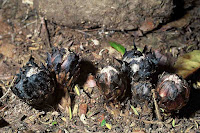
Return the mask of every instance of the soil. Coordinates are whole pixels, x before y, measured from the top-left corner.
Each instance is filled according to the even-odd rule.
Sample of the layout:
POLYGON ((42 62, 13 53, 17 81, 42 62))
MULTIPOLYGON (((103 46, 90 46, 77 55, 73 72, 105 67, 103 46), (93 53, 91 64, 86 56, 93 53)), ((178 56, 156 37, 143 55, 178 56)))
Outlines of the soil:
POLYGON ((199 90, 194 88, 191 89, 190 99, 187 105, 182 109, 176 112, 170 113, 161 112, 162 120, 158 120, 156 116, 154 105, 144 106, 147 104, 132 104, 132 99, 128 98, 121 102, 107 103, 102 94, 96 85, 88 86, 91 76, 94 82, 99 69, 107 65, 120 65, 114 58, 121 59, 122 55, 110 46, 109 42, 113 41, 122 45, 128 50, 133 49, 133 40, 139 49, 143 49, 146 45, 154 51, 161 54, 165 59, 162 60, 164 64, 169 64, 173 65, 177 58, 185 53, 200 49, 200 3, 197 1, 192 7, 185 9, 183 14, 178 17, 171 17, 169 22, 152 29, 150 23, 144 23, 142 29, 151 29, 146 33, 139 30, 124 31, 114 30, 107 30, 103 28, 95 28, 89 29, 82 27, 79 29, 72 29, 45 19, 43 16, 39 15, 33 6, 27 4, 23 4, 16 0, 0 1, 0 23, 1 27, 0 32, 0 112, 1 116, 0 123, 0 131, 3 132, 54 132, 58 133, 67 132, 156 132, 199 132, 200 116, 199 90), (61 47, 68 48, 78 54, 81 58, 81 74, 75 85, 78 87, 80 95, 73 89, 69 92, 72 100, 72 119, 70 113, 54 107, 48 107, 48 109, 37 109, 25 103, 12 93, 9 87, 13 86, 13 81, 15 76, 23 65, 29 60, 30 56, 33 56, 38 64, 42 62, 45 63, 47 52, 51 51, 52 47, 61 47), (138 114, 131 108, 134 106, 138 114), (102 122, 103 118, 106 122, 106 124, 102 122))
POLYGON ((82 0, 84 1, 74 0, 75 1, 67 0, 63 1, 57 0, 52 0, 47 3, 45 0, 36 1, 34 3, 34 7, 49 20, 58 24, 67 26, 71 28, 81 29, 86 28, 101 28, 109 30, 131 30, 136 29, 143 25, 143 23, 151 23, 152 25, 151 29, 148 29, 148 31, 152 29, 157 27, 161 23, 166 22, 170 17, 173 12, 175 6, 172 0, 158 1, 160 0, 142 0, 144 1, 136 0, 133 1, 129 0, 120 0, 122 1, 110 0, 103 1, 93 0, 92 2, 89 0, 82 0))

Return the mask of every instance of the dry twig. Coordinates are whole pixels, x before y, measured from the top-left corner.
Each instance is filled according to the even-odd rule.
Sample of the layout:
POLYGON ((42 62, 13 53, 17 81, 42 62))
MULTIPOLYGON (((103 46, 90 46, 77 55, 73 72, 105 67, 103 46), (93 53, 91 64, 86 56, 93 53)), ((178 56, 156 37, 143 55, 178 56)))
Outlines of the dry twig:
POLYGON ((158 120, 161 121, 162 121, 162 119, 159 109, 156 99, 155 89, 152 90, 153 95, 153 99, 155 107, 155 112, 158 120))
POLYGON ((9 92, 10 92, 11 88, 13 85, 16 78, 17 77, 14 77, 7 91, 0 99, 1 103, 4 98, 5 97, 6 97, 9 92))
POLYGON ((47 28, 47 24, 44 17, 41 18, 41 22, 42 28, 41 26, 42 30, 41 28, 42 32, 44 32, 47 42, 49 48, 51 48, 50 38, 49 37, 49 33, 47 28))

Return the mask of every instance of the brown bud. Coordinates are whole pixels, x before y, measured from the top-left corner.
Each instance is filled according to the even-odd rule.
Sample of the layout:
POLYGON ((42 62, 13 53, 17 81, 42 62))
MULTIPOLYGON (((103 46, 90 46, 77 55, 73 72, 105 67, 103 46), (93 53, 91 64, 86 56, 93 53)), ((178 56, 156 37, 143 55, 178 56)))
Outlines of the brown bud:
POLYGON ((156 90, 158 94, 159 102, 160 107, 164 108, 167 111, 173 111, 181 109, 184 105, 185 106, 189 99, 190 89, 187 82, 183 79, 177 75, 175 74, 170 74, 165 72, 159 76, 159 80, 157 84, 156 90))
POLYGON ((125 75, 121 74, 117 69, 111 66, 107 66, 102 69, 97 76, 97 80, 98 80, 97 84, 99 88, 102 92, 107 100, 110 101, 123 98, 124 95, 126 90, 127 84, 127 82, 125 78, 125 75))

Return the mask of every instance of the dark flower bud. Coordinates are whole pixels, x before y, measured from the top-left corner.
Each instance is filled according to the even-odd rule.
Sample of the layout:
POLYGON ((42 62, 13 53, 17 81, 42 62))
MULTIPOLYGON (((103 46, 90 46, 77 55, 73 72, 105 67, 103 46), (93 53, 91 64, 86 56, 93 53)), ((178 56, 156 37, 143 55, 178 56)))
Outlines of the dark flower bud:
POLYGON ((145 100, 150 101, 151 97, 152 92, 151 94, 152 87, 153 88, 151 83, 147 80, 141 80, 137 82, 132 82, 131 85, 131 89, 133 97, 133 100, 136 100, 140 102, 144 102, 145 100))
POLYGON ((68 50, 63 48, 59 49, 57 48, 53 48, 52 53, 53 54, 48 53, 47 58, 47 64, 48 68, 51 68, 58 73, 65 71, 63 72, 67 73, 70 72, 72 76, 73 74, 78 67, 79 65, 80 60, 78 56, 73 52, 69 51, 68 50))
POLYGON ((55 71, 57 75, 62 77, 59 77, 59 81, 61 81, 61 83, 67 83, 71 78, 73 75, 74 80, 78 77, 80 68, 79 63, 80 65, 80 61, 79 56, 78 57, 75 53, 63 48, 59 49, 57 48, 53 48, 52 53, 53 54, 48 53, 47 58, 47 67, 53 71, 55 71))
POLYGON ((127 73, 128 73, 131 78, 135 81, 139 80, 140 79, 149 79, 155 71, 158 63, 158 60, 153 52, 149 51, 148 53, 146 50, 147 48, 145 47, 143 51, 143 52, 138 51, 136 47, 134 49, 130 51, 126 51, 124 55, 123 54, 122 63, 122 70, 127 73))
POLYGON ((11 88, 14 94, 15 94, 21 99, 22 99, 29 104, 39 104, 43 102, 47 99, 49 98, 49 97, 54 91, 56 84, 55 74, 52 72, 51 72, 42 65, 41 67, 37 65, 34 61, 34 58, 31 57, 28 63, 21 69, 19 74, 17 74, 17 77, 14 83, 14 86, 11 88))
POLYGON ((159 76, 159 80, 157 84, 156 90, 158 94, 159 103, 160 107, 164 108, 167 111, 172 111, 181 109, 184 105, 185 106, 189 99, 190 89, 187 82, 183 79, 177 75, 175 74, 170 74, 165 72, 159 76))

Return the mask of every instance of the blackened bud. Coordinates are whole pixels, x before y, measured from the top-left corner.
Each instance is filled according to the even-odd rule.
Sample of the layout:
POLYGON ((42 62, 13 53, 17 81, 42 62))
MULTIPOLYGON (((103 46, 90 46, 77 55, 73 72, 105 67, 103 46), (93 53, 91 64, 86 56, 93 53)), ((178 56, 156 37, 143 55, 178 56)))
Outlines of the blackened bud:
POLYGON ((62 84, 65 85, 69 84, 70 86, 73 82, 75 82, 79 75, 80 71, 80 65, 79 67, 80 61, 79 56, 75 54, 75 53, 63 48, 59 49, 56 47, 57 48, 53 48, 52 53, 48 53, 47 58, 47 66, 50 70, 55 72, 57 75, 57 81, 62 84), (70 81, 70 84, 69 83, 70 81))
POLYGON ((57 48, 53 48, 52 53, 53 54, 48 53, 47 58, 47 64, 48 68, 51 68, 52 69, 58 74, 62 72, 65 72, 67 74, 69 71, 71 76, 76 72, 79 66, 79 62, 80 62, 79 56, 77 56, 74 52, 68 51, 69 50, 63 48, 59 49, 57 48))
POLYGON ((155 71, 158 63, 158 60, 153 52, 149 51, 150 52, 146 52, 146 48, 143 52, 138 51, 136 48, 130 51, 126 51, 124 55, 123 54, 122 63, 122 69, 123 71, 128 73, 131 78, 134 77, 133 80, 136 81, 140 79, 146 79, 150 78, 155 71))
POLYGON ((37 65, 34 61, 34 58, 31 57, 28 63, 21 69, 19 74, 17 74, 17 77, 14 83, 14 86, 11 88, 14 94, 15 94, 29 104, 39 104, 43 102, 49 98, 49 97, 54 91, 56 83, 55 74, 51 72, 42 65, 41 67, 37 65))
POLYGON ((177 75, 175 74, 170 74, 165 72, 159 76, 159 80, 157 84, 156 90, 158 94, 159 101, 159 105, 167 111, 172 111, 181 109, 184 105, 185 106, 189 99, 190 89, 187 82, 183 79, 177 75))
POLYGON ((110 101, 119 99, 123 98, 126 91, 127 85, 127 81, 125 75, 124 75, 119 71, 115 68, 111 66, 106 66, 108 67, 105 67, 98 73, 97 78, 98 82, 97 83, 99 88, 102 92, 107 100, 110 101))
POLYGON ((133 100, 138 100, 136 101, 142 102, 147 101, 145 100, 150 101, 151 99, 151 94, 152 94, 151 92, 152 88, 153 88, 151 83, 147 80, 141 80, 137 82, 132 82, 131 85, 131 89, 133 97, 133 100))

